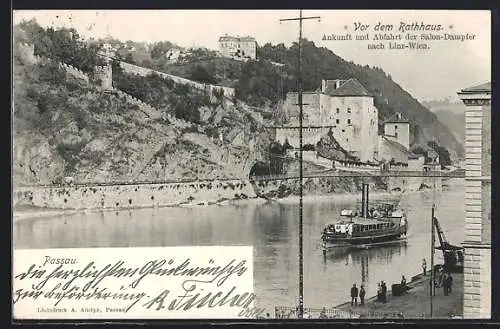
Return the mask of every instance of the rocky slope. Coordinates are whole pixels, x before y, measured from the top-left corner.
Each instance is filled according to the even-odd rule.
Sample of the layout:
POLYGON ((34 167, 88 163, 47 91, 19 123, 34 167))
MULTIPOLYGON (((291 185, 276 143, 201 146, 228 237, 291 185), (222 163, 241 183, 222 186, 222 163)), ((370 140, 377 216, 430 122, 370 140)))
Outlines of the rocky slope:
POLYGON ((19 57, 14 62, 14 138, 13 175, 14 185, 49 184, 61 177, 71 176, 80 182, 126 182, 132 180, 150 181, 222 177, 227 178, 241 178, 247 175, 255 159, 261 157, 260 150, 268 143, 269 135, 260 122, 246 112, 244 104, 222 105, 214 109, 204 109, 204 123, 182 128, 167 120, 152 120, 133 103, 126 99, 105 92, 97 86, 82 80, 75 79, 54 62, 46 61, 31 63, 19 57), (208 128, 219 131, 223 137, 222 141, 206 134, 208 128))

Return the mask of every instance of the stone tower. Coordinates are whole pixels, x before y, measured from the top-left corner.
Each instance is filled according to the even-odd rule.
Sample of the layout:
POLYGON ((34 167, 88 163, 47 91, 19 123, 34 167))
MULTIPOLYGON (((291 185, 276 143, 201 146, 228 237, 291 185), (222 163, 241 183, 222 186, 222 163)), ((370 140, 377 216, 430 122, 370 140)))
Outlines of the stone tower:
POLYGON ((103 89, 108 91, 113 89, 112 78, 112 67, 110 63, 105 64, 107 65, 101 66, 97 66, 95 69, 95 77, 101 81, 101 86, 103 89))
POLYGON ((400 112, 396 112, 391 118, 384 122, 384 137, 400 144, 409 150, 410 146, 410 135, 409 122, 400 112))
POLYGON ((37 58, 34 54, 34 44, 23 43, 19 43, 17 46, 17 51, 19 54, 19 56, 23 62, 25 62, 29 64, 33 64, 37 62, 37 58))

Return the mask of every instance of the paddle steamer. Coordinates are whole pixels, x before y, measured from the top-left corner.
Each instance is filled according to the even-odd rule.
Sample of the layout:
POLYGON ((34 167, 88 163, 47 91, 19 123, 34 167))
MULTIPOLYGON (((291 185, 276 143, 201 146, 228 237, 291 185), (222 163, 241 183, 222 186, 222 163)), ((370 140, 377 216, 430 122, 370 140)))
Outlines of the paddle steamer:
POLYGON ((383 203, 378 204, 373 207, 369 208, 369 195, 368 184, 363 184, 362 203, 361 210, 351 210, 345 209, 341 211, 340 218, 336 221, 328 223, 323 229, 322 238, 324 250, 339 248, 367 248, 371 246, 397 243, 405 240, 408 229, 407 215, 393 204, 383 203))

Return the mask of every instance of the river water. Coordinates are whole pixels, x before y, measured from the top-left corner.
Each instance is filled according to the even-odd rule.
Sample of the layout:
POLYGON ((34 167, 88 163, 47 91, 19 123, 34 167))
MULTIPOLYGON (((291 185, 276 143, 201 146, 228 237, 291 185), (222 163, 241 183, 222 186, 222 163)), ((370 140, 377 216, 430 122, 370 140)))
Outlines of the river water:
MULTIPOLYGON (((254 282, 257 299, 256 306, 264 307, 273 315, 275 306, 289 306, 298 305, 298 203, 291 201, 279 203, 259 203, 250 201, 246 203, 218 206, 206 206, 186 208, 163 208, 128 210, 116 212, 102 212, 61 216, 52 218, 28 219, 15 223, 13 229, 13 248, 125 247, 144 246, 215 245, 254 245, 254 282)), ((322 198, 312 201, 307 198, 304 202, 304 306, 313 308, 332 307, 349 300, 350 287, 353 283, 365 285, 368 297, 376 294, 377 284, 382 279, 389 285, 400 281, 402 274, 408 279, 421 272, 422 259, 426 258, 430 268, 431 208, 434 201, 437 206, 436 214, 450 244, 460 245, 465 236, 464 179, 450 179, 443 183, 443 190, 438 192, 429 191, 406 194, 400 197, 390 197, 400 201, 400 206, 407 211, 410 226, 407 243, 403 245, 377 248, 340 255, 328 255, 325 260, 322 253, 320 235, 325 223, 335 219, 341 209, 351 207, 359 201, 360 197, 334 199, 322 198)), ((441 257, 438 250, 435 257, 441 257)), ((371 201, 378 200, 371 196, 371 201)))

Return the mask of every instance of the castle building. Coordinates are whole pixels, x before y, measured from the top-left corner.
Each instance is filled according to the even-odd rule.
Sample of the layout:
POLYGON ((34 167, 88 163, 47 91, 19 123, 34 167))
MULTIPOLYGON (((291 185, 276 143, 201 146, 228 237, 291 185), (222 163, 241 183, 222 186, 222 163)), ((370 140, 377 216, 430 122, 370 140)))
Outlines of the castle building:
POLYGON ((243 37, 234 36, 230 36, 226 34, 226 35, 219 37, 219 49, 223 57, 240 57, 245 58, 256 59, 257 42, 256 42, 255 38, 249 36, 243 37))
POLYGON ((491 82, 461 90, 458 94, 466 106, 465 121, 465 167, 466 171, 465 184, 465 225, 466 237, 463 243, 464 251, 464 289, 463 310, 464 318, 491 318, 491 185, 491 82))
MULTIPOLYGON (((321 88, 315 92, 303 92, 303 145, 310 144, 315 146, 323 135, 324 136, 331 130, 334 137, 340 145, 344 149, 352 156, 363 162, 372 162, 381 160, 380 150, 388 162, 393 158, 392 153, 401 153, 401 162, 408 162, 409 144, 409 124, 400 114, 385 123, 385 132, 384 136, 378 136, 378 110, 374 104, 374 98, 358 80, 352 78, 345 80, 322 80, 321 88)), ((283 107, 287 123, 281 127, 276 128, 276 140, 282 143, 286 140, 294 147, 298 148, 299 144, 299 117, 298 94, 294 92, 288 92, 283 107)))
POLYGON ((400 163, 408 163, 409 157, 411 157, 410 148, 409 122, 399 111, 384 122, 384 127, 383 134, 379 136, 378 156, 377 160, 382 161, 392 161, 400 163))

